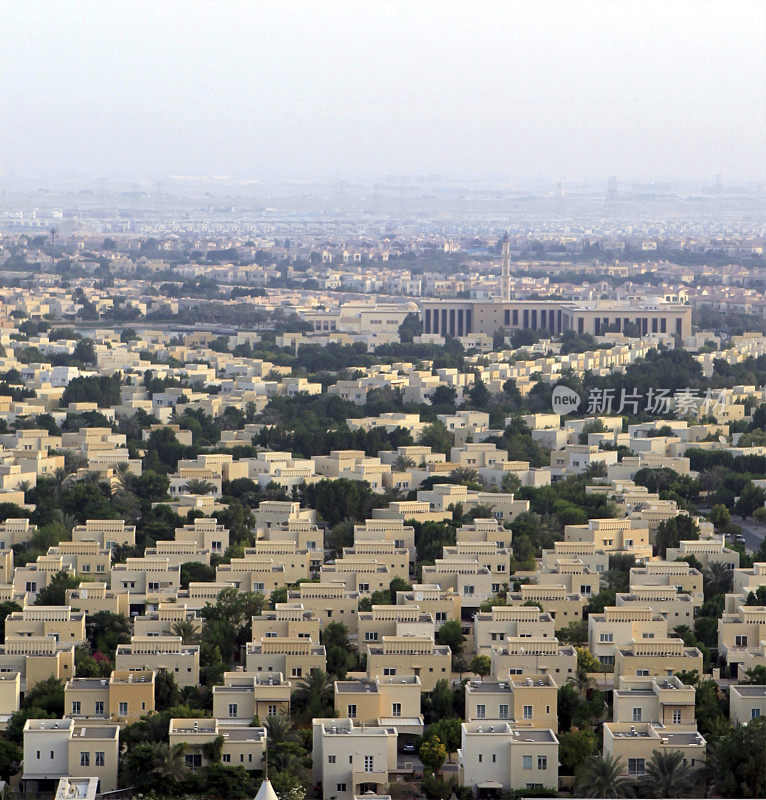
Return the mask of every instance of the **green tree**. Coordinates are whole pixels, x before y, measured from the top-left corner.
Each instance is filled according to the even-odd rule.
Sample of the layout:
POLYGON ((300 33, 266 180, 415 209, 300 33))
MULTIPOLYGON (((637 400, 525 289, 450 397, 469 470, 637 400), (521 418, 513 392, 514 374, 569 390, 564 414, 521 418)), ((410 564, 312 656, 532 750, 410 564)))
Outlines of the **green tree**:
POLYGON ((158 779, 169 782, 172 785, 182 780, 188 771, 185 762, 184 753, 186 748, 186 744, 178 744, 171 747, 168 743, 162 742, 154 745, 155 761, 153 772, 158 779))
POLYGON ((448 645, 452 653, 453 660, 459 658, 462 653, 463 646, 465 639, 461 624, 458 620, 447 620, 436 633, 436 642, 441 645, 448 645))
POLYGON ((327 671, 339 680, 345 680, 347 671, 354 668, 356 660, 348 638, 348 630, 342 622, 331 622, 325 626, 321 632, 321 643, 325 646, 327 665, 327 671))
POLYGON ((456 717, 446 717, 436 721, 427 727, 424 737, 427 740, 434 736, 437 737, 446 749, 448 754, 456 752, 460 746, 461 742, 461 732, 462 720, 456 717))
POLYGON ((641 782, 643 786, 647 788, 650 796, 656 798, 670 798, 687 796, 693 792, 694 771, 685 763, 686 759, 681 751, 673 751, 655 750, 650 760, 646 766, 646 773, 641 782))
POLYGON ((296 686, 293 696, 293 706, 297 715, 304 719, 308 720, 318 717, 325 717, 332 716, 331 698, 333 689, 333 682, 325 671, 316 669, 308 676, 300 679, 296 682, 296 686))
POLYGON ((23 757, 23 750, 19 745, 5 738, 0 738, 0 778, 7 783, 9 782, 11 777, 19 772, 23 757))
POLYGON ((431 447, 432 451, 449 454, 451 448, 454 444, 454 438, 443 423, 437 421, 432 423, 424 429, 419 438, 419 444, 431 447))
POLYGON ((23 703, 24 708, 39 708, 46 712, 60 717, 64 715, 65 695, 65 686, 63 681, 54 677, 50 677, 35 684, 26 694, 23 703))
POLYGON ((67 605, 66 596, 67 589, 73 589, 79 586, 80 580, 70 575, 66 571, 62 570, 52 577, 48 585, 40 590, 35 601, 35 605, 46 606, 63 606, 67 605))
POLYGON ((201 643, 201 636, 194 622, 190 619, 176 620, 171 627, 171 633, 175 636, 180 636, 184 645, 193 645, 201 643))
POLYGON ((707 760, 714 787, 723 797, 766 798, 766 760, 763 755, 766 751, 766 717, 750 721, 747 726, 737 726, 726 734, 708 743, 707 760))
POLYGON ((162 711, 178 705, 180 698, 180 691, 176 683, 173 673, 165 669, 159 669, 155 677, 155 706, 157 711, 162 711))
POLYGON ((610 798, 627 797, 632 794, 631 780, 623 776, 623 763, 621 759, 615 759, 607 753, 603 755, 595 755, 582 762, 576 773, 574 786, 577 793, 585 797, 600 798, 610 798))
POLYGON ((761 488, 756 486, 750 481, 744 486, 736 503, 734 509, 737 514, 744 518, 750 517, 757 509, 763 508, 766 501, 766 492, 761 488))
POLYGON ((562 643, 582 646, 583 645, 587 646, 588 640, 588 623, 584 620, 577 620, 569 623, 566 627, 556 630, 555 634, 557 639, 562 643))
POLYGON ((558 733, 560 746, 559 753, 563 774, 574 775, 578 766, 596 753, 598 749, 598 739, 595 733, 589 729, 580 730, 575 729, 558 733))
POLYGON ((491 670, 491 660, 489 656, 483 655, 476 655, 471 660, 468 666, 468 671, 483 677, 489 675, 491 670))
POLYGON ((425 767, 436 773, 440 770, 446 759, 447 754, 447 750, 445 746, 438 737, 434 735, 422 742, 419 749, 419 757, 425 767))

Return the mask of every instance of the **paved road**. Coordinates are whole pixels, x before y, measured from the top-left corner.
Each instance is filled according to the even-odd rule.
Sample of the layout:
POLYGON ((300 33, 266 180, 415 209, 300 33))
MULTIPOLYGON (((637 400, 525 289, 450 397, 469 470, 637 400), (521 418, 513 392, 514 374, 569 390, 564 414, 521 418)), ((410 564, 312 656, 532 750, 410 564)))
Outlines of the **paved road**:
POLYGON ((748 551, 755 551, 759 549, 761 543, 766 536, 766 525, 756 523, 750 519, 745 520, 737 516, 732 516, 732 521, 741 527, 743 535, 745 539, 745 546, 748 551))

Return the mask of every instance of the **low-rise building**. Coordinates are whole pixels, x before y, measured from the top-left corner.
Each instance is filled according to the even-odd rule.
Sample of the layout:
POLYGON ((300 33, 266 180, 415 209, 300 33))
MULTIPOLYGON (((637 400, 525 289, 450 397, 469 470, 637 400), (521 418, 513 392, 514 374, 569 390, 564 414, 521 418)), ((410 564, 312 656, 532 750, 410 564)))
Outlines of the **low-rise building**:
POLYGON ((420 678, 423 692, 431 692, 438 680, 451 678, 451 652, 449 647, 435 644, 432 636, 414 635, 383 636, 381 642, 367 644, 367 677, 416 676, 420 678))
POLYGON ((364 795, 368 792, 378 793, 383 792, 390 782, 389 773, 397 769, 397 732, 394 726, 370 726, 356 727, 353 720, 346 718, 330 719, 314 718, 313 723, 313 772, 314 782, 321 785, 322 800, 351 800, 356 795, 364 795))
POLYGON ((559 742, 553 730, 541 728, 517 728, 506 722, 491 724, 476 721, 463 723, 461 727, 461 746, 458 752, 458 783, 471 789, 475 796, 487 796, 491 793, 530 789, 545 789, 556 791, 558 787, 559 742))
POLYGON ((181 636, 132 636, 130 644, 119 644, 116 650, 115 665, 117 670, 151 670, 157 672, 164 670, 173 675, 179 687, 199 685, 200 650, 199 645, 183 645, 181 636))
POLYGON ((508 681, 493 681, 473 680, 465 685, 465 720, 469 722, 482 720, 507 722, 513 726, 558 729, 557 703, 558 687, 551 675, 540 675, 535 677, 515 678, 511 677, 508 681))
POLYGON ((746 725, 751 721, 766 716, 766 685, 739 685, 734 684, 729 689, 730 718, 733 725, 746 725))
POLYGON ((89 724, 66 718, 62 719, 27 719, 24 728, 24 756, 21 785, 25 793, 44 793, 54 791, 60 778, 94 777, 98 779, 100 793, 114 791, 117 787, 119 756, 119 726, 115 724, 89 724))
POLYGON ((480 612, 474 615, 474 628, 476 647, 476 652, 481 655, 490 655, 492 647, 502 645, 506 638, 521 637, 543 638, 555 636, 555 626, 553 617, 533 606, 511 606, 493 606, 490 612, 480 612))
POLYGON ((614 680, 619 681, 620 677, 668 677, 683 672, 696 670, 699 675, 703 675, 703 655, 697 647, 687 647, 681 638, 659 638, 649 640, 633 641, 628 645, 615 648, 614 680))
POLYGON ((155 671, 146 671, 114 670, 109 678, 100 678, 74 677, 65 684, 65 702, 64 706, 66 715, 74 719, 103 720, 111 720, 124 724, 130 724, 155 711, 155 671))
POLYGON ((267 737, 265 728, 239 725, 227 725, 224 721, 213 718, 172 718, 169 725, 169 744, 172 749, 181 744, 184 748, 184 760, 188 769, 195 769, 217 763, 232 767, 241 766, 247 770, 263 770, 266 763, 267 737))
POLYGON ((575 648, 569 645, 561 645, 557 638, 542 638, 508 637, 502 645, 492 647, 491 660, 491 675, 493 679, 506 683, 511 676, 528 676, 534 678, 539 675, 551 675, 558 685, 563 685, 571 675, 575 675, 577 659, 575 648))
POLYGON ((262 637, 259 642, 248 643, 245 648, 245 664, 247 672, 261 672, 280 673, 292 681, 306 677, 316 670, 326 670, 326 654, 324 646, 309 639, 311 638, 293 637, 262 637))
POLYGON ((220 720, 225 720, 227 724, 238 724, 250 725, 255 719, 262 720, 281 715, 288 716, 290 711, 290 698, 292 686, 280 673, 235 671, 224 673, 224 683, 213 687, 213 716, 220 720))

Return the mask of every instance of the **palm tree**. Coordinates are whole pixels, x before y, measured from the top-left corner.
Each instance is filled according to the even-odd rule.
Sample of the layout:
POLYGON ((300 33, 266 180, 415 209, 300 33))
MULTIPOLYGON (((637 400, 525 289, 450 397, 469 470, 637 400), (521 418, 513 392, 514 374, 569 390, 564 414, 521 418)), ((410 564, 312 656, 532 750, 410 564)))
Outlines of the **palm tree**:
POLYGON ((609 754, 592 756, 584 762, 578 770, 575 782, 575 791, 582 796, 597 798, 607 798, 628 797, 632 792, 631 781, 623 774, 623 763, 621 759, 615 759, 609 754))
POLYGON ((705 572, 704 576, 711 596, 727 593, 731 589, 733 572, 720 562, 710 562, 705 572))
POLYGON ((31 489, 31 482, 27 480, 23 480, 18 483, 16 487, 17 490, 22 492, 26 497, 26 493, 31 489))
POLYGON ((279 370, 272 368, 267 372, 265 376, 265 380, 271 382, 279 382, 282 378, 282 374, 279 370))
POLYGON ((157 777, 169 781, 176 782, 182 779, 186 772, 187 768, 185 764, 184 753, 186 746, 184 743, 175 745, 171 748, 168 743, 161 742, 154 745, 155 759, 155 765, 153 770, 157 777))
POLYGON ((715 465, 701 472, 699 480, 708 497, 716 491, 721 485, 728 472, 727 468, 721 465, 715 465))
POLYGON ((129 487, 131 478, 132 476, 131 465, 127 463, 121 463, 117 465, 114 478, 115 484, 115 491, 122 490, 127 491, 129 487))
POLYGON ((324 716, 331 699, 333 683, 327 673, 322 670, 313 670, 310 675, 299 680, 293 696, 296 706, 309 718, 324 716))
POLYGON ((196 479, 190 479, 183 487, 184 493, 195 495, 205 495, 209 494, 215 490, 215 485, 208 481, 196 479))
POLYGON ((182 644, 189 645, 199 644, 201 641, 201 636, 193 622, 191 620, 185 619, 174 622, 171 628, 172 635, 182 637, 182 644))
POLYGON ((473 468, 469 467, 458 467, 450 472, 449 477, 453 482, 461 484, 467 484, 476 482, 478 475, 477 471, 473 468))
POLYGON ((571 676, 567 679, 567 682, 572 684, 577 690, 580 697, 585 697, 588 690, 593 684, 593 680, 589 676, 588 670, 585 664, 578 663, 576 667, 575 674, 571 676))
POLYGON ((655 750, 646 768, 646 773, 641 783, 649 789, 649 796, 656 798, 681 797, 689 794, 689 789, 693 787, 695 771, 685 763, 682 751, 667 751, 655 750))
POLYGON ((413 459, 402 454, 398 454, 392 463, 392 470, 399 472, 403 472, 415 467, 415 463, 413 459))
POLYGON ((295 741, 296 735, 289 717, 285 715, 270 716, 266 721, 265 726, 267 733, 267 755, 269 766, 278 771, 284 770, 286 764, 286 760, 293 753, 290 749, 282 746, 295 741))

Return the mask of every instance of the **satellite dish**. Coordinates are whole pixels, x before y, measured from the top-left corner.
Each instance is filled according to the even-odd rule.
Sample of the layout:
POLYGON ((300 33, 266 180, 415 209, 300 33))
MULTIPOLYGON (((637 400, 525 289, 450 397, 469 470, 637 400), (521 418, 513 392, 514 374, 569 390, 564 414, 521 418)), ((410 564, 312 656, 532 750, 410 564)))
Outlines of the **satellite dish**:
POLYGON ((727 442, 727 437, 722 434, 720 435, 719 435, 718 439, 721 444, 726 444, 727 442))

